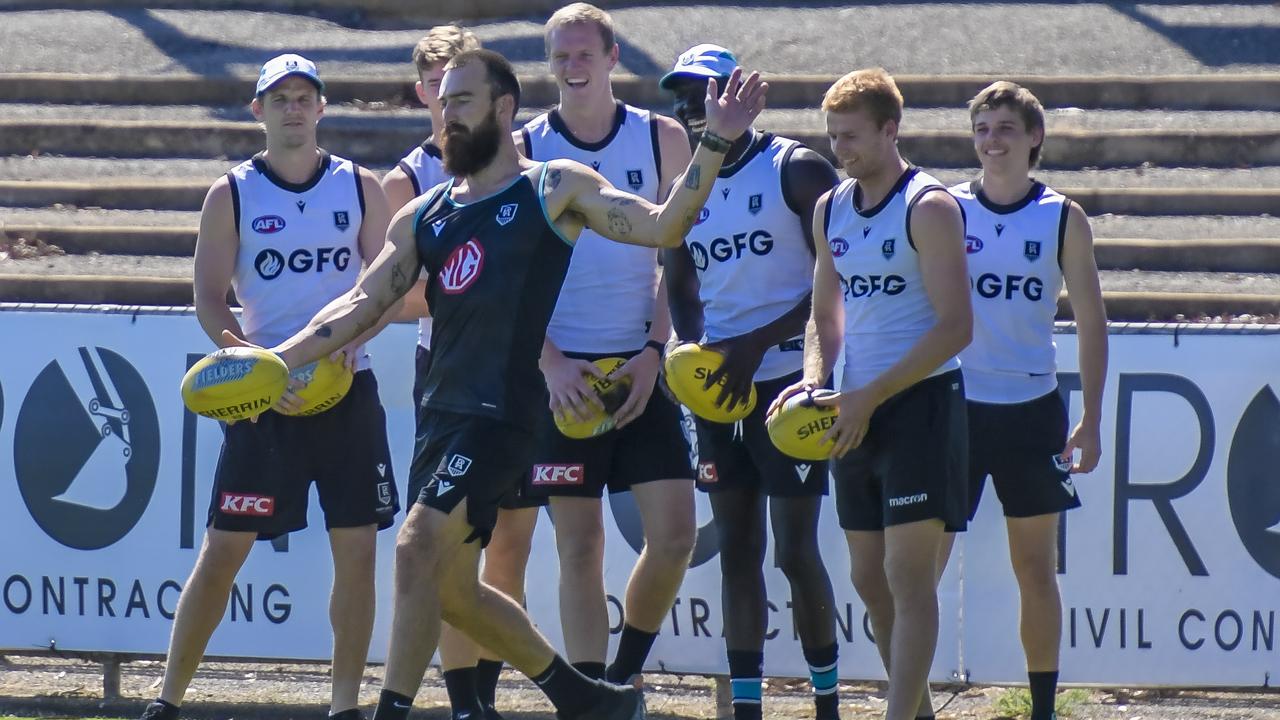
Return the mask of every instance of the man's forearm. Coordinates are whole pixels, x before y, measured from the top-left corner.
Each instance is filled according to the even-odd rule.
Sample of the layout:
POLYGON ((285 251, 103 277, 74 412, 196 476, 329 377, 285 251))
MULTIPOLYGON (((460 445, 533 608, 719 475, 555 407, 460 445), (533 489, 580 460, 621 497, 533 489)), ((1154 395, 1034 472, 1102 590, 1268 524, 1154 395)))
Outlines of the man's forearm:
POLYGON ((807 324, 805 336, 805 351, 804 374, 805 380, 817 384, 822 384, 830 377, 842 342, 841 330, 833 322, 811 319, 807 324))
POLYGON ((364 333, 377 327, 391 303, 385 307, 356 288, 332 302, 318 313, 306 327, 273 349, 280 354, 289 368, 296 368, 339 350, 364 333))
POLYGON ((682 178, 669 198, 661 207, 658 217, 658 234, 663 246, 672 247, 678 245, 693 226, 701 209, 705 205, 725 157, 724 150, 715 151, 702 142, 697 148, 682 178))

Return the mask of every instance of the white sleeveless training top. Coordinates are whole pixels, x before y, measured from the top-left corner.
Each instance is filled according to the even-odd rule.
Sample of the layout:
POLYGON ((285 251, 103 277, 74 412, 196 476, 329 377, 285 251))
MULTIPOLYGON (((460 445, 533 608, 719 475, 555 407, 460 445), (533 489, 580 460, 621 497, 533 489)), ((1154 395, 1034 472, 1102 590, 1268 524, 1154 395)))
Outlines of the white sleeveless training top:
MULTIPOLYGON (((788 204, 783 189, 785 164, 800 143, 760 132, 742 157, 720 171, 707 202, 685 240, 699 277, 706 339, 713 342, 746 333, 772 322, 796 306, 811 290, 814 258, 801 226, 804 221, 788 204)), ((803 367, 803 334, 767 351, 753 379, 760 381, 775 379, 797 371, 803 367)))
MULTIPOLYGON (((398 162, 398 167, 408 176, 413 187, 415 197, 419 197, 438 185, 450 179, 443 166, 441 150, 428 139, 398 162)), ((432 323, 430 316, 418 319, 418 345, 429 349, 432 323)))
MULTIPOLYGON (((938 320, 924 288, 918 257, 910 236, 910 214, 915 204, 924 193, 946 189, 931 176, 913 166, 905 171, 888 195, 874 208, 859 210, 854 202, 862 196, 854 179, 844 180, 832 194, 827 205, 825 221, 826 234, 843 291, 845 310, 845 357, 842 390, 852 390, 866 385, 899 360, 938 320)), ((952 357, 931 373, 930 377, 959 367, 957 359, 952 357)))
MULTIPOLYGON (((239 243, 232 285, 243 308, 242 325, 247 340, 269 348, 299 332, 327 303, 350 290, 356 283, 362 264, 358 239, 364 211, 364 200, 356 165, 349 160, 323 153, 314 177, 302 184, 288 183, 273 172, 260 154, 229 171, 239 243)), ((362 346, 358 368, 366 369, 370 362, 362 346)))
POLYGON ((961 353, 967 398, 981 402, 1010 403, 1029 401, 1054 390, 1057 386, 1053 327, 1063 283, 1060 260, 1069 202, 1063 195, 1037 182, 1023 199, 1011 205, 997 205, 984 195, 978 182, 966 182, 948 189, 961 204, 966 220, 966 247, 972 290, 974 330, 972 343, 961 353))
MULTIPOLYGON (((612 242, 586 228, 580 235, 546 335, 563 351, 591 353, 625 352, 640 349, 648 338, 648 324, 653 317, 657 280, 657 249, 612 242)), ((649 111, 618 103, 612 132, 598 143, 584 143, 573 136, 555 109, 533 119, 522 130, 526 156, 533 160, 573 159, 593 168, 618 188, 657 203, 658 197, 660 161, 656 122, 649 111)))

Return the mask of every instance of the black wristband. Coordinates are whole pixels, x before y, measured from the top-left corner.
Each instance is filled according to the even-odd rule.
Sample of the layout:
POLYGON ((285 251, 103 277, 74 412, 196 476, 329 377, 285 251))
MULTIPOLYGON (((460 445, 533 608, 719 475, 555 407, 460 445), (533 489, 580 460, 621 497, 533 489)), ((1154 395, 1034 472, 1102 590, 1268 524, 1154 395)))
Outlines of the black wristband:
POLYGON ((649 339, 642 348, 642 353, 644 349, 652 348, 656 350, 660 359, 664 357, 665 353, 665 344, 657 340, 649 339))
POLYGON ((713 152, 720 153, 726 153, 732 145, 732 141, 708 130, 703 132, 699 139, 699 143, 713 152))

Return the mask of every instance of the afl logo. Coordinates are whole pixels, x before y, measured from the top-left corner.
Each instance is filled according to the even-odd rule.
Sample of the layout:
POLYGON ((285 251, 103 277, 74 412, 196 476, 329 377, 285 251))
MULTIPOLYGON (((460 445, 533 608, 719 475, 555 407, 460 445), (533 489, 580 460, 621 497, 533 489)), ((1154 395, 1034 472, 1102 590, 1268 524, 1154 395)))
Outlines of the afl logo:
POLYGON ((256 217, 252 222, 251 227, 254 232, 261 234, 273 234, 284 229, 286 224, 282 217, 274 215, 256 217))
POLYGON ((833 256, 837 258, 842 257, 849 251, 849 245, 848 241, 840 237, 835 237, 828 242, 833 256))
POLYGON ((443 291, 448 294, 458 294, 467 290, 477 279, 483 266, 484 256, 483 246, 473 237, 471 240, 455 249, 448 258, 438 275, 443 291))
POLYGON ((981 238, 971 235, 966 235, 966 250, 967 254, 975 254, 983 250, 984 244, 981 238))
POLYGON ((709 217, 710 211, 707 207, 703 207, 699 212, 694 224, 696 226, 701 224, 706 221, 709 217))

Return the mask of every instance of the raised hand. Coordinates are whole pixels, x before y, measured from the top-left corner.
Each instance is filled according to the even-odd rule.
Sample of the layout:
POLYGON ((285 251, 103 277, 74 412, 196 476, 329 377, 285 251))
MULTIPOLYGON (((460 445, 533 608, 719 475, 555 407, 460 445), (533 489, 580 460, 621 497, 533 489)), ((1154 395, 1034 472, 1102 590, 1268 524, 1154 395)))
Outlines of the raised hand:
POLYGON ((737 139, 750 127, 765 105, 768 83, 761 80, 758 72, 753 72, 743 81, 741 68, 735 68, 721 93, 716 78, 708 79, 705 102, 706 116, 706 131, 730 141, 737 139))

